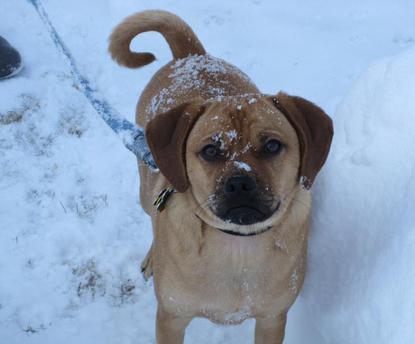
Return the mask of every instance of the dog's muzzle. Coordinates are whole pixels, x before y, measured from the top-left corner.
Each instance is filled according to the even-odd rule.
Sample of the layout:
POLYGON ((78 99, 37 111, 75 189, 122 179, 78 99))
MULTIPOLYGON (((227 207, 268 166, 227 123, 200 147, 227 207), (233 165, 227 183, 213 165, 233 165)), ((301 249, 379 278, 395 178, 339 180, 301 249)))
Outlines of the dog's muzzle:
POLYGON ((260 191, 254 178, 245 174, 240 174, 229 177, 216 193, 217 194, 214 213, 224 221, 240 225, 251 225, 265 220, 272 215, 272 195, 268 195, 266 191, 260 191))

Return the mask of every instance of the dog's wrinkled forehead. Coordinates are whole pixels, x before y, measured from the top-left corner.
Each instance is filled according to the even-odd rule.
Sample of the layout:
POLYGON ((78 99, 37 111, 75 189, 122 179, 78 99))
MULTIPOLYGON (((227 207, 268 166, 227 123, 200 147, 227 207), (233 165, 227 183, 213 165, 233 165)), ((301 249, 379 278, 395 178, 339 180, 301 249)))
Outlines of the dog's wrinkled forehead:
POLYGON ((199 142, 210 140, 219 144, 222 149, 229 151, 234 151, 243 154, 249 151, 249 148, 255 146, 264 136, 273 134, 279 136, 283 141, 287 136, 295 134, 291 126, 283 114, 272 104, 270 100, 263 96, 247 96, 245 97, 237 97, 211 103, 194 127, 191 134, 190 140, 195 140, 199 142))

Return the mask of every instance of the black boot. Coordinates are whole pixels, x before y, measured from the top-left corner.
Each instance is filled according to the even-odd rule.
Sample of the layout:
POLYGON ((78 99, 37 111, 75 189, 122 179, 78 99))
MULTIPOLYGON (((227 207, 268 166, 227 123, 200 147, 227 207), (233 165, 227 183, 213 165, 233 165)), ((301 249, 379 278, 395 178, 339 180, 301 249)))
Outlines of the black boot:
POLYGON ((0 36, 0 79, 8 78, 18 73, 22 68, 22 62, 21 57, 18 51, 11 46, 4 38, 0 36))

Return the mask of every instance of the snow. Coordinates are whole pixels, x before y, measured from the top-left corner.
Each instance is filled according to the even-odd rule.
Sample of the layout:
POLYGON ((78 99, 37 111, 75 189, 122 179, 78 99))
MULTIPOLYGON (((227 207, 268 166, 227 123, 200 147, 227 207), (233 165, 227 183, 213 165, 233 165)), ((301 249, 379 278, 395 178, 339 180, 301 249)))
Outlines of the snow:
POLYGON ((227 94, 226 88, 230 85, 228 81, 223 80, 223 75, 230 73, 237 73, 241 79, 249 83, 253 82, 236 68, 231 66, 221 59, 205 54, 207 55, 191 55, 185 58, 176 60, 170 68, 171 72, 168 76, 171 81, 170 85, 162 89, 160 93, 155 95, 151 100, 148 110, 150 114, 156 114, 160 112, 166 111, 170 108, 173 101, 173 95, 179 90, 188 90, 206 88, 206 81, 199 76, 204 73, 209 73, 211 79, 215 81, 218 86, 214 87, 210 85, 206 91, 211 99, 222 100, 227 94))
POLYGON ((227 131, 226 134, 229 140, 232 141, 236 139, 237 139, 238 134, 236 130, 229 130, 231 131, 227 131))
POLYGON ((239 161, 235 161, 233 162, 235 166, 236 167, 240 169, 244 170, 248 172, 252 170, 252 168, 247 163, 239 161))
POLYGON ((313 220, 313 233, 311 240, 309 277, 304 290, 305 301, 309 304, 314 319, 328 343, 412 343, 415 337, 415 295, 413 287, 415 280, 415 220, 414 215, 415 193, 415 116, 415 81, 412 75, 415 65, 415 48, 395 57, 374 62, 359 79, 338 107, 335 118, 336 133, 332 152, 315 195, 317 205, 313 220))
MULTIPOLYGON (((162 8, 181 15, 194 30, 210 55, 234 64, 247 73, 263 93, 276 94, 280 89, 315 101, 334 117, 335 133, 332 153, 314 188, 314 199, 307 278, 301 294, 289 314, 286 344, 372 343, 411 344, 414 338, 415 300, 414 286, 415 243, 413 205, 415 201, 414 164, 414 71, 415 4, 410 0, 386 1, 293 1, 280 3, 270 0, 248 0, 238 3, 215 0, 203 2, 153 0, 148 2, 105 0, 44 1, 44 5, 53 23, 77 61, 80 70, 98 87, 104 98, 129 120, 134 120, 135 104, 140 93, 155 71, 172 58, 168 47, 158 34, 145 34, 133 41, 133 49, 154 52, 158 61, 140 70, 122 69, 109 59, 106 41, 113 27, 129 14, 145 9, 162 8), (369 69, 352 85, 370 63, 369 69)), ((26 66, 18 76, 0 83, 0 341, 9 344, 64 343, 154 343, 154 324, 156 305, 152 282, 144 283, 138 268, 151 243, 151 224, 138 202, 138 177, 135 159, 97 115, 73 82, 69 71, 31 5, 26 0, 1 0, 0 31, 22 54, 26 66)), ((186 331, 186 343, 252 343, 254 323, 251 319, 236 327, 222 327, 197 318, 186 331)))

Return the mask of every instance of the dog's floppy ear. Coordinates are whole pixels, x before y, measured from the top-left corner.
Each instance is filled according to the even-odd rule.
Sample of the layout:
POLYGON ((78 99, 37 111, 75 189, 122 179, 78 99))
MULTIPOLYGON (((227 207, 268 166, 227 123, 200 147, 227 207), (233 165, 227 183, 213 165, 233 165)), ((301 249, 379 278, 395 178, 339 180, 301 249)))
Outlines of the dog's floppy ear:
POLYGON ((188 180, 186 171, 185 156, 185 146, 188 135, 197 119, 204 112, 204 107, 201 100, 188 103, 184 103, 164 113, 156 115, 152 120, 148 122, 145 133, 148 145, 155 161, 162 174, 172 185, 178 192, 184 192, 188 187, 188 180))
POLYGON ((311 102, 299 97, 291 96, 280 92, 276 97, 272 97, 275 106, 284 114, 296 131, 298 136, 300 145, 301 161, 299 175, 301 184, 305 189, 310 189, 318 172, 319 172, 325 162, 328 155, 333 135, 333 126, 332 121, 328 115, 320 108, 311 102))

